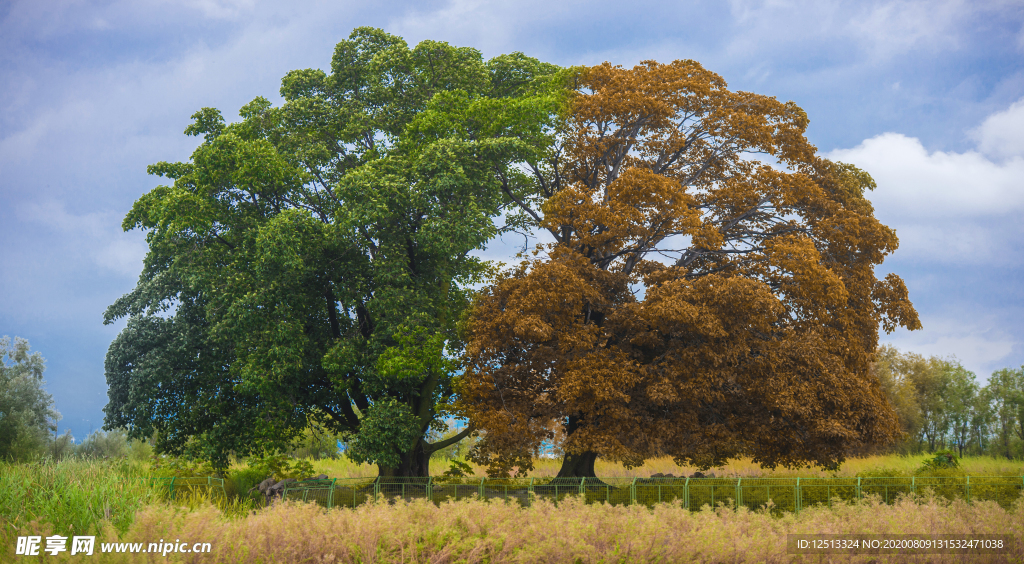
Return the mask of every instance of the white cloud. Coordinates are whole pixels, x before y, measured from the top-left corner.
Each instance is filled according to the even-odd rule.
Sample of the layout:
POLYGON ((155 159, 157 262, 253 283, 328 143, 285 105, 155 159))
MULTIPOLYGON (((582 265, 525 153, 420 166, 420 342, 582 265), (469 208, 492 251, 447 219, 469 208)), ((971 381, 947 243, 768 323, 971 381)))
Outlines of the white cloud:
POLYGON ((864 141, 856 148, 831 151, 829 158, 854 164, 870 173, 879 185, 869 196, 877 209, 879 217, 925 220, 941 225, 942 219, 1010 214, 1024 209, 1024 159, 1016 158, 1004 163, 996 163, 975 150, 962 153, 937 151, 929 153, 918 139, 895 133, 886 133, 864 141))
POLYGON ((582 9, 578 1, 562 2, 547 2, 535 0, 527 0, 520 2, 498 3, 481 0, 450 0, 437 9, 408 10, 390 20, 387 31, 403 37, 412 45, 423 39, 444 40, 460 46, 469 46, 479 49, 487 58, 512 51, 522 51, 532 56, 538 55, 529 44, 517 44, 515 40, 529 34, 532 27, 538 25, 549 26, 552 20, 568 20, 575 9, 582 9))
POLYGON ((1024 126, 1014 129, 1013 124, 1024 115, 1024 104, 1018 102, 1007 110, 990 115, 973 134, 979 149, 960 152, 928 151, 918 139, 891 132, 867 139, 855 148, 832 151, 827 157, 853 164, 869 172, 879 185, 869 196, 875 206, 878 219, 895 229, 901 241, 897 256, 903 265, 917 265, 899 273, 908 277, 912 301, 917 295, 940 307, 922 311, 923 331, 898 331, 882 341, 920 354, 942 356, 955 354, 964 365, 983 379, 1019 356, 1021 343, 1007 319, 1019 305, 1011 301, 999 309, 980 304, 1001 302, 1015 294, 998 281, 1015 278, 1012 274, 1024 261, 1018 242, 1024 234, 1018 217, 1024 206, 1024 152, 1013 148, 1024 147, 1024 126), (970 282, 965 270, 990 273, 987 287, 970 282))
POLYGON ((918 0, 875 3, 850 19, 845 25, 851 34, 859 38, 870 52, 877 57, 890 57, 919 46, 931 47, 940 45, 945 49, 956 46, 959 37, 954 31, 967 14, 976 8, 961 0, 936 1, 932 0, 918 0))
MULTIPOLYGON (((944 263, 972 263, 993 262, 1005 264, 1021 259, 1004 251, 1008 227, 1014 224, 1013 217, 1024 209, 1024 158, 1016 156, 998 163, 979 151, 953 152, 927 151, 918 139, 895 133, 886 133, 864 141, 857 147, 832 151, 827 156, 832 159, 854 164, 870 173, 879 185, 869 196, 876 209, 876 216, 885 224, 896 229, 901 241, 899 254, 905 259, 944 263)), ((1018 102, 1009 110, 989 117, 981 129, 979 146, 1001 136, 1009 143, 1024 143, 1024 128, 1018 131, 1002 127, 1004 120, 998 116, 1024 109, 1018 102)))
POLYGON ((120 219, 116 214, 99 212, 80 214, 69 213, 63 203, 52 200, 27 204, 20 209, 20 215, 28 222, 47 228, 51 241, 59 242, 66 260, 76 261, 84 259, 112 273, 124 276, 135 276, 141 271, 142 261, 148 248, 140 232, 124 233, 119 229, 120 219))
POLYGON ((878 60, 892 59, 912 49, 921 48, 951 49, 957 46, 959 34, 958 30, 969 17, 977 13, 979 8, 961 0, 892 0, 857 2, 844 2, 837 0, 731 0, 728 5, 737 25, 745 31, 736 35, 731 50, 739 54, 766 45, 786 45, 810 39, 827 39, 834 45, 837 40, 852 41, 857 48, 871 59, 878 60))
POLYGON ((971 132, 972 137, 977 141, 979 150, 985 154, 998 158, 1024 157, 1024 98, 1014 103, 1006 110, 991 115, 976 129, 971 132))

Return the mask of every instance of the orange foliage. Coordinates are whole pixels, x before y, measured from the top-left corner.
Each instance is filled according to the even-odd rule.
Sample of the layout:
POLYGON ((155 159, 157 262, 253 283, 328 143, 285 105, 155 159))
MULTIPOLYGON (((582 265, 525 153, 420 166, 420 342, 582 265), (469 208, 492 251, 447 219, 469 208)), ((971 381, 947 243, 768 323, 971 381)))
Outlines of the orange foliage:
POLYGON ((556 240, 481 293, 466 327, 468 372, 459 381, 463 410, 486 435, 473 455, 498 475, 514 465, 526 468, 539 443, 552 437, 552 422, 565 422, 567 460, 561 475, 591 475, 596 455, 636 466, 650 456, 672 455, 679 463, 707 467, 742 453, 767 466, 813 464, 831 468, 853 449, 890 441, 899 433, 897 419, 868 370, 880 329, 921 326, 903 283, 895 274, 878 281, 873 270, 899 244, 893 231, 876 220, 863 190, 875 187, 869 175, 852 166, 819 158, 803 134, 809 120, 798 106, 754 93, 728 91, 724 80, 693 61, 647 62, 628 70, 605 63, 580 73, 561 143, 548 162, 535 168, 542 209, 527 209, 529 197, 512 198, 556 240))

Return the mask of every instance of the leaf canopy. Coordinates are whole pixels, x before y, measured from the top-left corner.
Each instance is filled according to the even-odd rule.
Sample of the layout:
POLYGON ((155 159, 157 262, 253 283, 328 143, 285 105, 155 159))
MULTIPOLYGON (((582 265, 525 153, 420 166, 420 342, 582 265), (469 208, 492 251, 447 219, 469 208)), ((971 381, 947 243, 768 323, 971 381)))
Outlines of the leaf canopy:
POLYGON ((878 222, 864 192, 875 187, 866 171, 820 158, 804 134, 809 118, 796 104, 753 93, 729 91, 724 80, 692 60, 663 64, 647 61, 629 70, 608 63, 580 71, 559 145, 533 173, 540 191, 515 198, 521 212, 554 239, 480 295, 467 322, 467 373, 459 380, 460 406, 487 434, 474 456, 498 475, 517 464, 523 471, 542 442, 554 438, 553 422, 567 430, 562 476, 593 475, 593 458, 598 455, 636 466, 649 456, 665 455, 705 468, 742 453, 767 466, 813 464, 832 468, 859 445, 891 441, 899 432, 897 418, 868 370, 880 329, 921 326, 903 283, 895 274, 878 281, 873 268, 898 246, 894 231, 878 222))
POLYGON ((411 48, 401 38, 370 28, 358 28, 335 49, 330 75, 317 69, 293 70, 282 79, 280 107, 258 97, 240 110, 240 121, 227 124, 216 108, 197 111, 185 134, 204 138, 188 162, 152 164, 148 172, 171 180, 139 198, 124 221, 124 229, 146 229, 149 252, 137 287, 106 310, 107 323, 126 316, 129 322, 108 351, 106 370, 110 391, 106 426, 129 428, 133 436, 158 435, 158 447, 168 452, 194 452, 224 467, 229 454, 258 454, 284 447, 314 423, 349 437, 353 457, 380 465, 383 473, 414 474, 426 472, 424 455, 446 445, 425 443, 424 432, 446 414, 453 394, 451 381, 462 346, 455 327, 469 301, 470 287, 487 277, 489 265, 471 254, 507 226, 494 223, 511 200, 502 192, 500 179, 547 157, 553 126, 565 102, 563 70, 517 53, 484 61, 478 51, 427 40, 411 48))

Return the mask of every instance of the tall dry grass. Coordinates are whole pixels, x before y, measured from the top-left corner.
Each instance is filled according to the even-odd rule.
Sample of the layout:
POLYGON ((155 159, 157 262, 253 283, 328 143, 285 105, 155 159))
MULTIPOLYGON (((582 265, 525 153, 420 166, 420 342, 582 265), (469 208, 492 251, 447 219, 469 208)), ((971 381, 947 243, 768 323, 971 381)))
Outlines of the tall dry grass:
POLYGON ((542 500, 523 510, 518 505, 474 500, 436 506, 425 502, 363 505, 354 510, 324 510, 314 505, 283 503, 241 519, 227 519, 212 506, 190 511, 179 507, 152 505, 142 510, 132 527, 122 535, 110 527, 105 540, 144 543, 179 539, 184 542, 211 542, 210 554, 133 555, 107 554, 90 557, 89 562, 343 563, 402 562, 458 563, 744 562, 1024 562, 1024 503, 1018 502, 1009 512, 993 503, 967 503, 932 498, 904 499, 889 507, 875 498, 853 504, 811 509, 777 518, 766 512, 707 507, 695 514, 665 503, 650 509, 640 506, 587 505, 574 499, 556 505, 542 500), (1017 537, 1009 553, 983 556, 947 555, 829 555, 824 558, 793 555, 786 552, 786 534, 1011 534, 1017 537))

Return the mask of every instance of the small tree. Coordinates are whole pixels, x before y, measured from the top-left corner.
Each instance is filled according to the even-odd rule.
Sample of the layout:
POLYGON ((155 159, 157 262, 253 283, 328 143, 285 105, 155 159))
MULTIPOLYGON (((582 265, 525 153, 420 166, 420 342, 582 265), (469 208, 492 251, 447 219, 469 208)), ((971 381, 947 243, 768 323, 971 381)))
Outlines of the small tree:
POLYGON ((52 396, 43 389, 45 362, 39 352, 30 353, 30 346, 27 340, 16 337, 13 343, 7 335, 0 339, 0 459, 23 460, 37 456, 45 449, 51 433, 56 431, 56 423, 61 416, 53 407, 52 396))

